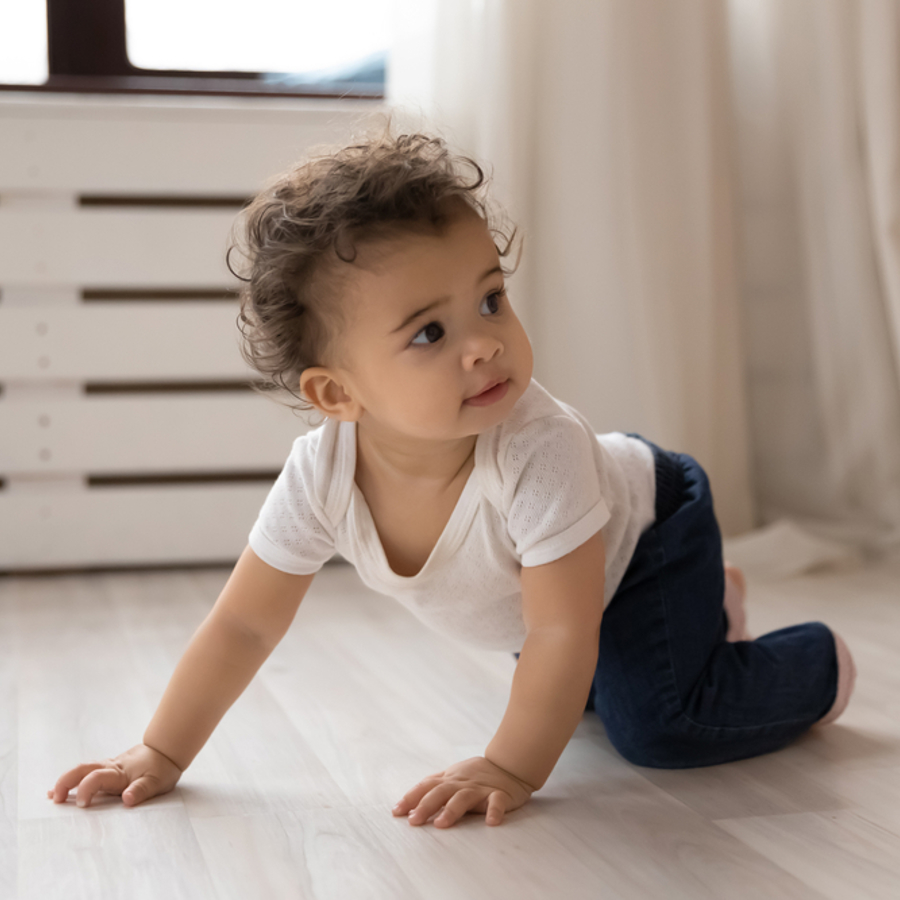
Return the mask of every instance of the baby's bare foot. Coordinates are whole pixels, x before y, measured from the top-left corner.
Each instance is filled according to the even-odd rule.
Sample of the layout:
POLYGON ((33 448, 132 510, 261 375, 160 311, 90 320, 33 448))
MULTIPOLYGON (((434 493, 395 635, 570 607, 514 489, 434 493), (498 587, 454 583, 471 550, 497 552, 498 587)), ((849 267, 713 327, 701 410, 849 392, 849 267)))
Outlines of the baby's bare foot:
POLYGON ((728 621, 728 630, 726 636, 726 641, 733 642, 753 639, 747 630, 747 621, 745 607, 746 584, 743 572, 738 568, 725 562, 725 585, 724 606, 728 621))
POLYGON ((838 667, 838 680, 836 697, 833 705, 827 714, 820 720, 818 724, 828 724, 836 720, 844 711, 854 690, 857 672, 853 658, 847 645, 839 634, 832 632, 834 638, 838 667))

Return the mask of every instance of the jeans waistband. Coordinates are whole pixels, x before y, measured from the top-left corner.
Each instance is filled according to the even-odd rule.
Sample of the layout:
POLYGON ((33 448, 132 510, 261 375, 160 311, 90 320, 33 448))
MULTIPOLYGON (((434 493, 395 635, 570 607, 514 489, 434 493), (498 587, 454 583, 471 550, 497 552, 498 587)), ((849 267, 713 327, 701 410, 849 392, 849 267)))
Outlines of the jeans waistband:
POLYGON ((677 454, 662 449, 639 434, 631 434, 630 436, 641 440, 648 445, 653 453, 656 485, 655 512, 656 524, 660 524, 669 518, 678 510, 684 499, 685 484, 684 469, 677 454))

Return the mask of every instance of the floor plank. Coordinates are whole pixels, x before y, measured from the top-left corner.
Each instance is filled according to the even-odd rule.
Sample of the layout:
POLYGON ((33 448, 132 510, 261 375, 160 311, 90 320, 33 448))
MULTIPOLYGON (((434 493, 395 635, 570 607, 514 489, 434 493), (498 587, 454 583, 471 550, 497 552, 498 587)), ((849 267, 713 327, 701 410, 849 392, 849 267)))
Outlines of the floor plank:
POLYGON ((213 885, 190 820, 181 807, 127 809, 117 803, 96 809, 80 810, 77 816, 26 820, 19 826, 20 849, 19 900, 43 900, 56 897, 70 900, 161 900, 193 900, 215 896, 213 885))
POLYGON ((0 591, 0 897, 11 897, 15 895, 18 866, 17 856, 18 842, 17 830, 18 822, 18 714, 16 631, 11 604, 2 602, 3 595, 0 591))
POLYGON ((835 900, 864 897, 874 900, 896 900, 900 883, 900 856, 897 836, 864 819, 854 811, 843 810, 831 813, 801 813, 778 816, 724 820, 717 823, 723 830, 737 838, 825 897, 835 900))
MULTIPOLYGON (((345 900, 349 898, 377 898, 385 900, 417 900, 421 895, 408 878, 402 866, 386 853, 378 834, 367 825, 366 819, 372 810, 364 807, 275 813, 258 816, 223 816, 195 821, 195 831, 220 898, 239 900, 282 898, 302 900, 345 900)), ((383 818, 383 809, 374 813, 383 818)))

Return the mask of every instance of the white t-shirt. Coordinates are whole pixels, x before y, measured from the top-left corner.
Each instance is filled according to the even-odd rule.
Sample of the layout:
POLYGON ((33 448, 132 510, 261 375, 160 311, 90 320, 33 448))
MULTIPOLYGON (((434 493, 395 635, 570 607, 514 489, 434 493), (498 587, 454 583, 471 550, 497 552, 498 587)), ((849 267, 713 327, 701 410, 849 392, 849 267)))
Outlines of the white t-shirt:
POLYGON ((655 480, 652 451, 644 442, 618 433, 595 435, 583 417, 532 381, 507 418, 477 437, 474 466, 451 517, 423 568, 414 577, 399 576, 390 568, 365 499, 356 484, 356 425, 332 420, 296 440, 286 464, 268 496, 249 537, 250 546, 263 561, 293 575, 314 573, 337 551, 355 566, 363 582, 378 592, 393 596, 426 624, 453 637, 491 649, 520 651, 526 635, 521 609, 520 567, 546 564, 564 556, 602 529, 606 549, 605 602, 609 602, 623 577, 641 533, 654 522, 655 480))

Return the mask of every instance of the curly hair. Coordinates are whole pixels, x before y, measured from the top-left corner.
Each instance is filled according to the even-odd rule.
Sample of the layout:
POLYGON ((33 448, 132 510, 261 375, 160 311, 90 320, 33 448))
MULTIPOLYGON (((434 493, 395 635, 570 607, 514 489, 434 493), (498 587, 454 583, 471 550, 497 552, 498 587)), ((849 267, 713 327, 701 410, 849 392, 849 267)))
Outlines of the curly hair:
POLYGON ((503 259, 509 255, 517 233, 492 206, 486 194, 488 177, 475 160, 453 154, 441 138, 422 134, 392 135, 388 132, 305 160, 270 183, 243 211, 243 238, 234 237, 227 258, 237 249, 247 262, 243 275, 231 269, 242 282, 239 327, 243 335, 242 354, 250 366, 265 377, 258 389, 286 391, 294 409, 310 409, 298 389, 303 370, 324 363, 342 324, 340 296, 341 275, 350 273, 360 243, 390 237, 425 226, 438 230, 459 213, 461 203, 483 218, 503 259))

